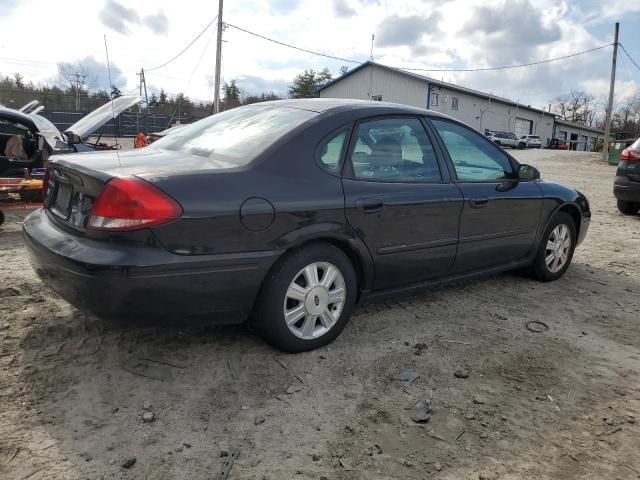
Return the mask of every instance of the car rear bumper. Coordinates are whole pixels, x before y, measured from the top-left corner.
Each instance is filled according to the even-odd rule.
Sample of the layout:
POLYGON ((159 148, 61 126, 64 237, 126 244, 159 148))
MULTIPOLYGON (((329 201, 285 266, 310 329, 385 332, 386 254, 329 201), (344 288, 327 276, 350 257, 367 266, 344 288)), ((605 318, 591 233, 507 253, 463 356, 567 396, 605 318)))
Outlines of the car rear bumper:
POLYGON ((30 261, 35 271, 45 283, 75 307, 102 317, 123 318, 170 318, 223 313, 235 313, 230 316, 219 316, 220 320, 231 322, 244 320, 250 312, 265 275, 280 253, 275 251, 195 256, 174 255, 160 247, 122 245, 89 239, 67 233, 55 225, 43 209, 37 209, 24 220, 23 232, 30 261))
POLYGON ((632 202, 640 202, 640 182, 634 182, 623 176, 615 176, 613 191, 614 195, 617 200, 632 202))

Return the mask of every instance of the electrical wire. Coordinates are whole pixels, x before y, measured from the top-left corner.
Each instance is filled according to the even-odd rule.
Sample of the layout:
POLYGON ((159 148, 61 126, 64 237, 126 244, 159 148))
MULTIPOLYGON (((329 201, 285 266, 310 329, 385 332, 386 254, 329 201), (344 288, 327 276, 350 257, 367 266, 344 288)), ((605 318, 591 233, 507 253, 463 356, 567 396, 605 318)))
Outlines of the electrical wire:
POLYGON ((184 89, 184 91, 188 90, 195 74, 198 69, 199 68, 204 56, 206 53, 211 43, 213 36, 214 35, 210 35, 204 48, 196 64, 189 77, 186 85, 184 89))
POLYGON ((433 69, 415 68, 395 67, 403 70, 412 71, 441 72, 465 72, 488 71, 504 70, 509 69, 527 67, 558 61, 590 53, 613 45, 612 42, 611 44, 607 44, 587 50, 549 59, 538 61, 520 64, 495 67, 468 68, 454 69, 433 69))
POLYGON ((619 43, 619 45, 625 54, 633 64, 636 68, 640 70, 640 66, 631 56, 624 47, 622 43, 619 43))
POLYGON ((311 50, 299 47, 283 42, 270 38, 235 25, 225 22, 224 25, 235 29, 270 42, 283 46, 307 53, 344 62, 359 64, 364 63, 360 61, 338 57, 331 55, 311 50))
POLYGON ((192 41, 182 50, 176 55, 166 62, 156 67, 145 69, 146 72, 160 69, 164 67, 178 58, 188 50, 205 32, 207 30, 212 26, 217 19, 217 15, 216 15, 192 41))
MULTIPOLYGON (((610 43, 587 50, 550 59, 520 64, 494 67, 469 68, 451 69, 433 69, 419 68, 389 67, 409 71, 442 72, 467 72, 484 71, 503 70, 507 69, 527 67, 562 60, 593 52, 614 45, 610 43)), ((303 48, 273 39, 238 26, 226 22, 225 25, 251 35, 273 43, 300 51, 340 61, 359 64, 364 63, 360 61, 338 57, 331 55, 303 48)))

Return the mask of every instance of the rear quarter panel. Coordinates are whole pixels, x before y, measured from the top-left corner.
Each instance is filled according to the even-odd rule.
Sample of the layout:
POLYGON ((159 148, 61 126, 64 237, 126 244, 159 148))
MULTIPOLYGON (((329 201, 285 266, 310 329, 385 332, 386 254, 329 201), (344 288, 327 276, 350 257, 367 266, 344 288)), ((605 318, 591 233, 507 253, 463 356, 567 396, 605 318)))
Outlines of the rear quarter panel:
POLYGON ((154 228, 154 234, 166 248, 177 254, 192 255, 272 251, 275 259, 286 251, 313 239, 335 239, 346 243, 369 263, 368 252, 346 221, 344 213, 344 196, 340 177, 327 172, 316 163, 314 156, 317 144, 334 130, 348 123, 348 118, 332 118, 314 121, 277 142, 248 166, 236 169, 146 178, 176 199, 183 206, 184 214, 180 220, 154 228))

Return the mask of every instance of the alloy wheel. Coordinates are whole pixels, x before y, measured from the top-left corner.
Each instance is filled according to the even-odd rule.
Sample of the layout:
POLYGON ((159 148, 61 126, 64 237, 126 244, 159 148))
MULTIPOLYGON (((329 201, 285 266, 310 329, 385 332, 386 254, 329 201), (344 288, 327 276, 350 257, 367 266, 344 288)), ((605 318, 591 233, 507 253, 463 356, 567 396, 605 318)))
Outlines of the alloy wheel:
POLYGON ((301 269, 294 277, 286 291, 283 308, 285 321, 289 329, 295 336, 307 340, 315 339, 325 334, 335 325, 341 314, 345 303, 346 295, 345 279, 339 269, 329 262, 314 262, 301 269))
POLYGON ((545 262, 550 272, 555 273, 561 270, 565 265, 569 257, 572 241, 570 231, 567 225, 563 224, 559 224, 552 230, 547 243, 545 251, 545 262))

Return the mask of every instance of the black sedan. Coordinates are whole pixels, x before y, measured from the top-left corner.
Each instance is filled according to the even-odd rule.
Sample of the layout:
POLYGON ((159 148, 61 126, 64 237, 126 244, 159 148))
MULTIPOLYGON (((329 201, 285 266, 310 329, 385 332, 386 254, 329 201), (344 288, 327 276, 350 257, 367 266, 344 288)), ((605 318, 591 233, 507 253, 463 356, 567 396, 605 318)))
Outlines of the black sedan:
POLYGON ((617 200, 618 210, 622 213, 628 215, 634 215, 640 211, 640 137, 631 144, 631 145, 621 152, 620 159, 615 176, 613 192, 617 200))
POLYGON ((210 316, 230 322, 247 320, 272 344, 287 351, 303 351, 327 344, 341 333, 357 302, 409 290, 525 267, 540 281, 556 280, 568 269, 575 247, 585 238, 591 215, 586 197, 574 189, 541 179, 535 167, 522 165, 474 129, 436 112, 394 104, 349 100, 317 99, 269 102, 242 107, 209 117, 137 151, 52 156, 44 208, 33 212, 24 222, 24 233, 33 268, 47 284, 76 307, 106 317, 180 317, 210 316))

